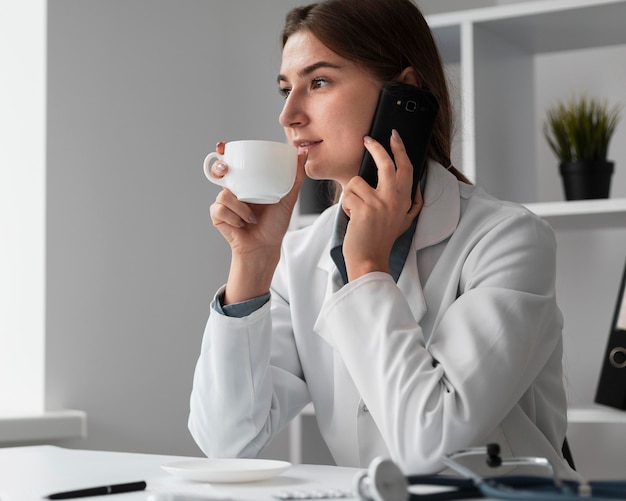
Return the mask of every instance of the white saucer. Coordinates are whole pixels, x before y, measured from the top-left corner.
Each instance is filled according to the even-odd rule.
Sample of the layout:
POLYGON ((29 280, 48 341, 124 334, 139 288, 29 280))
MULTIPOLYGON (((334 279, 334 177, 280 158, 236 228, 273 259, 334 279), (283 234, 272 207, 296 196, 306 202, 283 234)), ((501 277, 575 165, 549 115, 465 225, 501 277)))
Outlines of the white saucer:
POLYGON ((291 467, 291 463, 284 461, 261 459, 231 458, 233 459, 204 459, 180 461, 163 464, 161 468, 169 473, 189 480, 203 482, 249 482, 268 479, 278 475, 291 467))

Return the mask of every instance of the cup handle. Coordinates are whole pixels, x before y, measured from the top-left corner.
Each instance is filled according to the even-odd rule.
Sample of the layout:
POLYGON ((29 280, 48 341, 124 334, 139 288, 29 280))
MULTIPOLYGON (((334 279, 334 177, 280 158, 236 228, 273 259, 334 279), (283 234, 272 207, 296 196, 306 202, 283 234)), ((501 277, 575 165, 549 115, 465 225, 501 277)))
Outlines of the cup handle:
POLYGON ((211 174, 211 170, 212 160, 218 160, 223 161, 223 156, 215 152, 210 152, 206 157, 203 164, 204 173, 208 180, 217 185, 221 186, 225 186, 225 177, 219 178, 213 177, 211 174))

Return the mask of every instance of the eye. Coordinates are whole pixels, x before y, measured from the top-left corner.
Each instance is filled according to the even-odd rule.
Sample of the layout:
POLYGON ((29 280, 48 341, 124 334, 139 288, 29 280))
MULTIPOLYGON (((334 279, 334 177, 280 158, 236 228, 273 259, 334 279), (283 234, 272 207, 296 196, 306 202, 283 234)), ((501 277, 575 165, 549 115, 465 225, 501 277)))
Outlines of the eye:
POLYGON ((314 89, 322 88, 328 85, 330 83, 329 82, 326 78, 320 77, 316 78, 314 78, 311 83, 311 87, 314 89))
POLYGON ((291 91, 291 89, 287 87, 279 87, 278 91, 281 96, 286 99, 289 95, 291 91))

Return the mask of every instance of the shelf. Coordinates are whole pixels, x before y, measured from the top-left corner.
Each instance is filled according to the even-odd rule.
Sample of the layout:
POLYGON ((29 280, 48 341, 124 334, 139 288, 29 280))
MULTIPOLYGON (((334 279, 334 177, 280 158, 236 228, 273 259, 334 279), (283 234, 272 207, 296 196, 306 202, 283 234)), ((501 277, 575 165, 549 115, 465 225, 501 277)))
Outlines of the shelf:
POLYGON ((626 228, 626 199, 604 199, 602 200, 586 200, 553 202, 524 204, 528 209, 547 220, 555 229, 572 230, 607 228, 626 228))
POLYGON ((58 411, 48 411, 40 413, 0 413, 0 444, 5 444, 47 442, 71 438, 82 438, 86 436, 87 419, 85 412, 76 410, 62 410, 58 411))
POLYGON ((624 19, 626 19, 626 4, 618 2, 598 2, 594 6, 586 5, 575 7, 578 2, 554 2, 553 7, 548 3, 543 11, 539 11, 511 19, 499 19, 495 22, 485 21, 483 26, 502 38, 532 54, 546 53, 567 50, 573 50, 622 44, 626 43, 626 32, 624 28, 624 19), (564 8, 560 8, 561 3, 564 8))
MULTIPOLYGON (((604 199, 600 200, 583 200, 526 204, 527 207, 538 215, 545 217, 561 217, 585 215, 599 215, 617 213, 626 214, 626 199, 604 199)), ((626 225, 626 218, 624 222, 626 225)))
MULTIPOLYGON (((626 31, 623 26, 626 15, 626 4, 621 0, 599 0, 592 2, 585 0, 554 0, 527 2, 502 6, 466 10, 459 12, 428 16, 429 25, 438 33, 444 33, 441 29, 469 23, 483 27, 504 40, 533 54, 622 44, 626 43, 626 31)), ((443 40, 449 40, 451 44, 454 39, 443 36, 443 40)), ((454 37, 453 31, 448 30, 448 35, 454 37)), ((454 54, 453 50, 445 53, 454 54)))
POLYGON ((568 422, 578 424, 626 424, 626 411, 604 407, 591 407, 587 408, 573 408, 568 410, 568 422))

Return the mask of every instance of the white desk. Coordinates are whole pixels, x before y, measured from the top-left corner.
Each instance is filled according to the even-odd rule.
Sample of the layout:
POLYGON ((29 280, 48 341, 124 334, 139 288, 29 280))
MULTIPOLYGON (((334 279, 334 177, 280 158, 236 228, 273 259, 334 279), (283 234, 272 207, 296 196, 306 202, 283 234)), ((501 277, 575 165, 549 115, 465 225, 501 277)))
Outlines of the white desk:
POLYGON ((205 494, 216 493, 227 495, 234 500, 251 501, 273 500, 272 495, 285 490, 293 491, 307 489, 350 489, 357 469, 331 466, 305 465, 296 465, 282 474, 267 481, 237 484, 209 484, 189 482, 170 475, 160 468, 163 463, 191 458, 172 456, 63 449, 53 446, 31 446, 0 449, 0 501, 40 501, 45 496, 54 492, 65 491, 83 488, 145 480, 149 486, 145 491, 79 499, 115 501, 146 501, 151 493, 158 492, 205 494))

